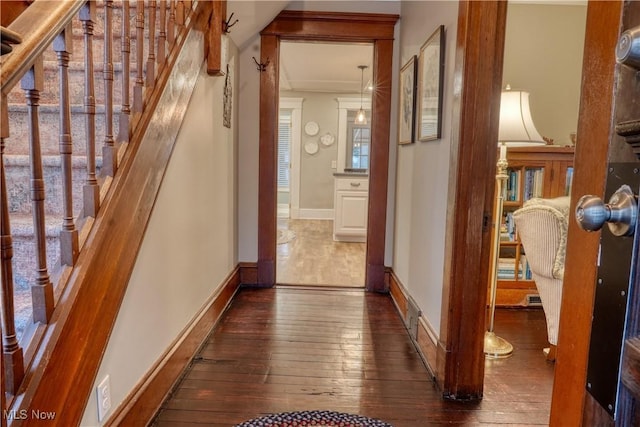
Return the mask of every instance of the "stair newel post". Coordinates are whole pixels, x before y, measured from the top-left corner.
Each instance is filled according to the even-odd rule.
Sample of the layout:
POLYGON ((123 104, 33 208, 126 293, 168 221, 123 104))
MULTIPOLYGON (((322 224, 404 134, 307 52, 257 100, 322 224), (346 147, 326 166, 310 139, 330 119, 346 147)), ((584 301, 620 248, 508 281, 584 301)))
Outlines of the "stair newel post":
POLYGON ((156 0, 150 0, 148 9, 149 13, 149 28, 148 32, 149 36, 148 47, 148 58, 146 68, 146 86, 152 88, 155 82, 155 36, 156 28, 155 30, 156 18, 156 0))
POLYGON ((134 91, 134 113, 141 113, 143 104, 143 92, 144 80, 143 76, 144 46, 144 0, 138 0, 136 4, 136 62, 137 70, 134 91))
POLYGON ((158 69, 164 65, 166 56, 166 12, 167 4, 166 0, 160 0, 159 5, 160 10, 159 17, 159 25, 158 48, 158 53, 157 57, 158 69))
POLYGON ((175 42, 175 22, 176 18, 175 13, 175 0, 169 0, 169 18, 167 28, 167 40, 169 44, 169 51, 175 42))
POLYGON ((61 159, 61 166, 63 181, 63 217, 62 228, 60 232, 60 247, 61 265, 73 266, 79 253, 78 233, 74 221, 73 208, 72 179, 72 147, 69 79, 68 71, 70 54, 72 50, 72 30, 69 26, 54 39, 53 48, 58 58, 60 109, 59 107, 59 148, 61 159))
POLYGON ((84 38, 85 84, 84 108, 85 124, 87 169, 87 177, 83 189, 83 210, 85 216, 90 216, 95 218, 99 209, 100 201, 100 190, 96 176, 96 126, 95 117, 96 113, 95 90, 93 48, 93 34, 94 24, 96 17, 95 1, 88 1, 79 13, 79 18, 82 22, 84 38))
MULTIPOLYGON (((3 368, 2 375, 5 389, 11 394, 15 394, 24 376, 23 352, 18 342, 16 335, 14 314, 14 288, 12 264, 13 248, 10 226, 8 203, 8 196, 4 163, 5 138, 9 138, 9 128, 8 105, 6 96, 2 94, 0 112, 1 116, 0 127, 0 251, 1 272, 0 277, 2 282, 0 292, 2 339, 3 368)), ((3 405, 0 410, 5 410, 3 405)))
POLYGON ((122 57, 122 105, 119 120, 119 132, 118 141, 128 143, 130 138, 130 119, 131 111, 129 86, 130 78, 130 54, 131 50, 130 29, 130 8, 129 1, 127 0, 122 2, 122 43, 121 47, 122 57))
POLYGON ((113 27, 112 20, 113 0, 105 0, 104 5, 104 65, 103 69, 105 114, 105 136, 103 146, 103 162, 102 169, 107 176, 113 176, 117 168, 117 158, 114 141, 113 132, 113 88, 114 74, 112 44, 112 33, 113 27))
POLYGON ((25 92, 28 110, 31 179, 31 192, 36 252, 37 274, 35 281, 31 288, 34 322, 48 323, 54 306, 53 295, 53 288, 47 268, 46 240, 45 229, 45 188, 43 174, 39 124, 39 114, 38 109, 41 90, 44 84, 44 77, 42 56, 35 61, 31 69, 25 74, 21 81, 21 87, 25 92))

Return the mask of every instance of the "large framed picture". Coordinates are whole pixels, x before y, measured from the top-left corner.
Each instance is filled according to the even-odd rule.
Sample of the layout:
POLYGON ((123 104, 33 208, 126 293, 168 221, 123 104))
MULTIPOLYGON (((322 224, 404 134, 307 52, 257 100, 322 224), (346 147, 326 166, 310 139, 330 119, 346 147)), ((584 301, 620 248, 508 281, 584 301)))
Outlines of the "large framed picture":
POLYGON ((444 69, 445 39, 444 26, 440 25, 420 48, 418 68, 418 107, 416 131, 418 140, 423 141, 435 140, 441 137, 442 100, 444 69))
POLYGON ((415 139, 415 117, 416 101, 417 81, 416 77, 417 71, 417 58, 414 54, 402 68, 400 72, 400 95, 399 118, 399 127, 398 144, 405 144, 413 143, 415 139))

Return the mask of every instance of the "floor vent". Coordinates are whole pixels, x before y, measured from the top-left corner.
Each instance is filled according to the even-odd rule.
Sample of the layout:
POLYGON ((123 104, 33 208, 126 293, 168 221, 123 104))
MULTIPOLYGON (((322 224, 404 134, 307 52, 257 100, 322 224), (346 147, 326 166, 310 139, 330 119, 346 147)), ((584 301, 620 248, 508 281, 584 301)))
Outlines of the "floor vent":
POLYGON ((421 312, 414 300, 412 298, 408 298, 407 314, 405 323, 409 333, 412 338, 417 341, 418 324, 418 320, 421 312))
POLYGON ((528 306, 542 306, 542 304, 541 299, 539 295, 534 295, 530 294, 526 296, 527 307, 528 306))

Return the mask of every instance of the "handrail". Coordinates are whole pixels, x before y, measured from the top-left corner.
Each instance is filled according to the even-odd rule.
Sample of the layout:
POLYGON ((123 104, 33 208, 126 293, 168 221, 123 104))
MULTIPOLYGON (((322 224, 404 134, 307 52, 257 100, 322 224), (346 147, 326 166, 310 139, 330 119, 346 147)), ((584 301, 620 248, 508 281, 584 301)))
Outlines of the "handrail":
POLYGON ((15 46, 13 52, 2 57, 0 61, 0 92, 6 96, 19 80, 32 66, 36 60, 53 41, 58 34, 63 30, 86 2, 86 0, 68 0, 63 2, 36 1, 27 8, 8 28, 22 36, 23 43, 15 46), (41 24, 33 25, 34 21, 41 24))

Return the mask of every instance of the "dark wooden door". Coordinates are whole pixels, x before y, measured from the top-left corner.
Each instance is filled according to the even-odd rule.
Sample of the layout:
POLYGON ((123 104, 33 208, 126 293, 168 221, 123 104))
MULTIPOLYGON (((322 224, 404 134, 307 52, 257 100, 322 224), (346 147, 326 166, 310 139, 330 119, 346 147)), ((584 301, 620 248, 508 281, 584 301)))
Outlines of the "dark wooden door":
MULTIPOLYGON (((602 226, 593 306, 585 389, 585 403, 582 422, 586 426, 640 426, 640 409, 636 403, 640 396, 640 280, 637 273, 640 233, 637 229, 637 206, 635 216, 628 221, 637 230, 625 236, 619 236, 607 225, 602 226)), ((618 54, 619 63, 615 67, 613 107, 604 200, 614 206, 617 200, 609 198, 625 184, 635 196, 635 204, 640 189, 640 105, 637 101, 640 97, 640 80, 637 75, 640 68, 640 48, 636 56, 629 48, 635 42, 640 43, 640 2, 626 2, 622 10, 621 33, 617 47, 610 55, 618 54), (624 34, 626 30, 637 29, 636 34, 624 34)), ((572 193, 576 198, 582 194, 572 193)))

